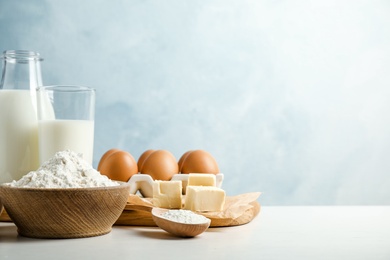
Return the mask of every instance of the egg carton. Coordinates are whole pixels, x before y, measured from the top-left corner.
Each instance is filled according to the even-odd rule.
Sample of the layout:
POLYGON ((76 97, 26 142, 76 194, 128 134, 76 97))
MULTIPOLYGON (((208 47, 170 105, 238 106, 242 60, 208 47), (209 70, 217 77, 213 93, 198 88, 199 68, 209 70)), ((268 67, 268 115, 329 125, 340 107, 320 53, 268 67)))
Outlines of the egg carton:
MULTIPOLYGON (((130 185, 130 194, 135 194, 139 191, 143 197, 149 197, 147 198, 153 197, 153 184, 154 180, 153 179, 150 175, 146 174, 135 174, 130 178, 128 182, 130 185)), ((189 174, 176 174, 172 177, 171 181, 182 181, 182 186, 183 190, 182 193, 185 194, 185 191, 187 186, 189 174)), ((221 188, 224 177, 223 173, 219 173, 215 175, 216 177, 216 187, 217 187, 221 188)))

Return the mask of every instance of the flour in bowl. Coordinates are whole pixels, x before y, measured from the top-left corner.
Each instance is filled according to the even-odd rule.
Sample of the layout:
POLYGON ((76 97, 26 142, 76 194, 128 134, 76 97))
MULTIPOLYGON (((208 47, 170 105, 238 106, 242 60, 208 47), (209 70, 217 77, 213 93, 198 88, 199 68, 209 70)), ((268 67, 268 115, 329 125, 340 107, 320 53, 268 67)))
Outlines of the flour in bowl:
POLYGON ((106 176, 101 174, 96 170, 78 154, 69 150, 58 152, 50 159, 43 164, 38 170, 30 172, 17 181, 13 181, 7 185, 14 187, 47 188, 76 188, 99 187, 116 186, 120 184, 111 180, 106 176))

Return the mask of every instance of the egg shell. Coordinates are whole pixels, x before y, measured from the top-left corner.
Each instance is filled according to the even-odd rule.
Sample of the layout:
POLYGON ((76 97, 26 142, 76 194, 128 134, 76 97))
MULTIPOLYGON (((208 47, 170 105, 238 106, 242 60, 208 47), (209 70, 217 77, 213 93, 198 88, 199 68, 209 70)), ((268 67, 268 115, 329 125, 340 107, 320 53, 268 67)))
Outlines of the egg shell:
POLYGON ((191 150, 186 156, 186 152, 183 156, 185 156, 182 161, 181 166, 180 172, 185 174, 188 173, 211 173, 215 174, 219 173, 219 168, 217 163, 215 159, 211 154, 206 151, 202 150, 191 150))
POLYGON ((150 149, 142 153, 138 160, 137 167, 138 165, 138 169, 141 173, 142 171, 142 167, 145 160, 149 155, 155 151, 156 150, 150 149))
POLYGON ((125 151, 118 150, 110 152, 107 156, 103 156, 99 164, 98 171, 102 174, 113 180, 127 182, 133 175, 138 173, 138 169, 137 164, 133 156, 129 153, 125 151))
POLYGON ((186 157, 194 150, 190 150, 188 151, 182 155, 180 159, 179 160, 178 164, 179 168, 179 172, 181 172, 183 163, 184 160, 185 162, 186 157))
POLYGON ((122 150, 114 148, 109 150, 105 153, 104 153, 99 162, 98 166, 98 170, 100 169, 103 162, 112 154, 116 152, 120 151, 122 150))
POLYGON ((141 173, 150 175, 154 180, 164 180, 166 181, 171 179, 173 175, 179 173, 178 165, 176 160, 172 153, 168 151, 164 150, 156 150, 151 152, 148 157, 144 160, 141 173))

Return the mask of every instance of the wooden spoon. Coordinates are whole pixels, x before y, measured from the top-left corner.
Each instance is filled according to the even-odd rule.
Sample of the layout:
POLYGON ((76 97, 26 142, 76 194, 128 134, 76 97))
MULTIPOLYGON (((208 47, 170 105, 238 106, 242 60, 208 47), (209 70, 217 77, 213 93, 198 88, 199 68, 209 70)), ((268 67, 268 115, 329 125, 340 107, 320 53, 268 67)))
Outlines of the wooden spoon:
POLYGON ((157 226, 169 233, 181 237, 194 237, 202 233, 207 230, 210 225, 211 221, 210 219, 207 219, 205 223, 195 224, 182 223, 173 221, 160 216, 165 213, 168 209, 157 208, 153 208, 151 212, 152 213, 152 217, 157 226))

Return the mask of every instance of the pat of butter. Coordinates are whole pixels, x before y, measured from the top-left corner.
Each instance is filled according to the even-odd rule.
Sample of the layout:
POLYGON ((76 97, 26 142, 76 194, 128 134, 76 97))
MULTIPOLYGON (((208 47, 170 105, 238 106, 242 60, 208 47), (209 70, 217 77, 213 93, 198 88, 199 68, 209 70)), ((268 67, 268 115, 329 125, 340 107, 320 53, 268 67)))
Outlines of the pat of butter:
POLYGON ((182 181, 153 181, 153 205, 157 207, 173 209, 178 209, 182 208, 182 181))
POLYGON ((225 192, 223 189, 211 186, 187 186, 186 192, 186 196, 185 200, 184 209, 195 211, 222 211, 225 203, 225 192))
POLYGON ((194 173, 193 173, 190 173, 188 177, 188 186, 216 186, 216 178, 215 174, 194 173))

